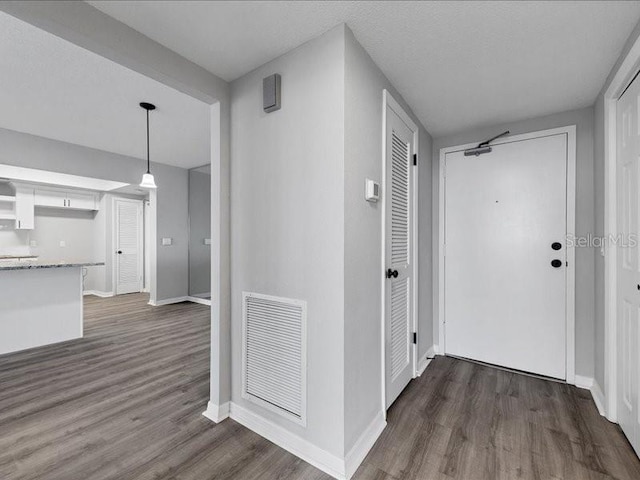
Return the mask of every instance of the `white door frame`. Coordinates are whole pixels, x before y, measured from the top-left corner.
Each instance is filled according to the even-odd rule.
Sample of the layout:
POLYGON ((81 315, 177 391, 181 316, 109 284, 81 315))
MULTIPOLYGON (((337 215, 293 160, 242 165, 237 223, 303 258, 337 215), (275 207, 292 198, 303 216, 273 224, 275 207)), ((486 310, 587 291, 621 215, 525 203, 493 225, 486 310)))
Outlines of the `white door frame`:
MULTIPOLYGON (((386 167, 387 107, 391 108, 413 132, 413 150, 419 160, 420 159, 419 144, 419 128, 388 90, 384 89, 382 97, 382 166, 381 197, 380 201, 382 213, 381 232, 381 268, 380 272, 381 284, 381 393, 381 403, 384 419, 386 419, 386 350, 385 346, 386 326, 386 278, 383 274, 386 270, 386 180, 386 167)), ((412 304, 412 313, 413 331, 418 337, 418 286, 419 280, 418 257, 418 184, 420 160, 416 165, 412 166, 413 170, 412 193, 411 200, 413 204, 413 213, 411 220, 413 227, 411 257, 413 267, 412 304)), ((418 343, 413 343, 412 348, 412 378, 417 378, 417 367, 418 343)))
MULTIPOLYGON (((616 112, 617 100, 640 67, 640 36, 629 51, 627 55, 620 65, 604 95, 604 197, 604 232, 606 238, 613 238, 619 233, 616 220, 617 212, 616 158, 617 138, 616 112)), ((616 277, 617 273, 617 249, 609 242, 605 242, 605 256, 604 261, 605 277, 604 282, 605 296, 604 300, 605 344, 604 365, 605 383, 604 388, 606 417, 613 422, 617 421, 617 293, 616 277)))
MULTIPOLYGON (((138 260, 138 271, 144 277, 144 259, 145 253, 144 244, 144 199, 137 200, 128 198, 112 196, 112 203, 111 207, 112 217, 111 221, 112 227, 112 267, 112 282, 114 295, 118 295, 117 272, 118 274, 118 254, 116 253, 117 245, 117 237, 118 227, 117 225, 118 217, 116 209, 116 202, 123 202, 133 203, 140 206, 140 214, 143 218, 139 218, 140 233, 138 241, 138 249, 139 253, 138 260)), ((144 288, 144 280, 139 281, 141 293, 144 288)))
MULTIPOLYGON (((445 328, 444 322, 445 314, 445 187, 446 183, 445 160, 448 153, 456 152, 477 146, 478 142, 440 149, 439 168, 438 236, 438 267, 437 271, 438 299, 438 323, 439 329, 438 342, 438 354, 446 355, 445 328)), ((516 142, 560 134, 567 134, 567 203, 566 207, 567 217, 567 236, 575 237, 576 173, 576 126, 568 126, 506 137, 491 143, 497 145, 516 142)), ((567 248, 566 293, 566 383, 575 384, 575 247, 566 241, 567 248)))

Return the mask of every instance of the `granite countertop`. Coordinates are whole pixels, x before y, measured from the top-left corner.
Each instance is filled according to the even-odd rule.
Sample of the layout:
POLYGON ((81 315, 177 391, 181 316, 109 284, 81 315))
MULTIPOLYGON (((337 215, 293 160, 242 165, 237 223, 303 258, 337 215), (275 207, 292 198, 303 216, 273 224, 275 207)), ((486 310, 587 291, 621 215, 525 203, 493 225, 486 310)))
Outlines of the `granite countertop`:
POLYGON ((41 269, 50 268, 80 267, 97 266, 105 265, 105 262, 77 262, 63 261, 59 262, 45 261, 39 261, 34 261, 0 262, 0 271, 5 270, 41 269))

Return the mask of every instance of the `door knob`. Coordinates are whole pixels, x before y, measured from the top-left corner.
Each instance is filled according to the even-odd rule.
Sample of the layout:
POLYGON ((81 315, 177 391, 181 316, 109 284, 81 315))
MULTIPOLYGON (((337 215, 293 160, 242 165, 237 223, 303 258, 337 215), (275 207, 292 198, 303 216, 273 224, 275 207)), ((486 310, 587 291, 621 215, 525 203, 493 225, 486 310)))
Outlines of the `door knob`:
POLYGON ((388 278, 397 278, 399 274, 397 270, 393 270, 389 268, 387 271, 386 276, 388 278))
POLYGON ((556 251, 561 249, 562 248, 562 244, 559 242, 554 242, 551 244, 551 248, 556 251))
POLYGON ((119 251, 118 249, 117 254, 122 254, 123 253, 120 249, 119 251))
POLYGON ((558 259, 555 259, 551 261, 551 263, 552 267, 557 268, 561 267, 562 265, 562 261, 558 259))

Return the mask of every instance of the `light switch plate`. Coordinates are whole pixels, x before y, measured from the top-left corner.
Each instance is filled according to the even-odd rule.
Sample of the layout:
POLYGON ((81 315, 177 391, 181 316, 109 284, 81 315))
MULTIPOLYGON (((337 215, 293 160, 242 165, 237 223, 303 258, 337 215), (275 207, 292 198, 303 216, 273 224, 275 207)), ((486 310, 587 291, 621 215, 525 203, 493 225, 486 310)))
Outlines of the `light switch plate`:
POLYGON ((162 246, 171 246, 172 244, 172 238, 168 238, 164 237, 162 239, 162 246))
POLYGON ((211 239, 207 238, 205 238, 204 241, 204 245, 211 245, 212 243, 211 239))
POLYGON ((62 247, 66 247, 66 241, 62 240, 59 242, 59 246, 62 247))

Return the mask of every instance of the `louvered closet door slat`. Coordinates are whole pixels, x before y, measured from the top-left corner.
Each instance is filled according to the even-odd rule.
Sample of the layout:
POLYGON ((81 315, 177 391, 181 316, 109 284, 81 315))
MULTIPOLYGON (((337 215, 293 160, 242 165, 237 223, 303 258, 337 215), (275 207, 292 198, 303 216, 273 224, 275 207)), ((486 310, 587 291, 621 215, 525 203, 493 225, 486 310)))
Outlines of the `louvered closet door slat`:
POLYGON ((392 206, 391 217, 391 261, 394 266, 399 265, 407 264, 409 260, 408 256, 409 250, 409 182, 409 146, 405 143, 393 131, 392 135, 391 182, 391 202, 392 206))

